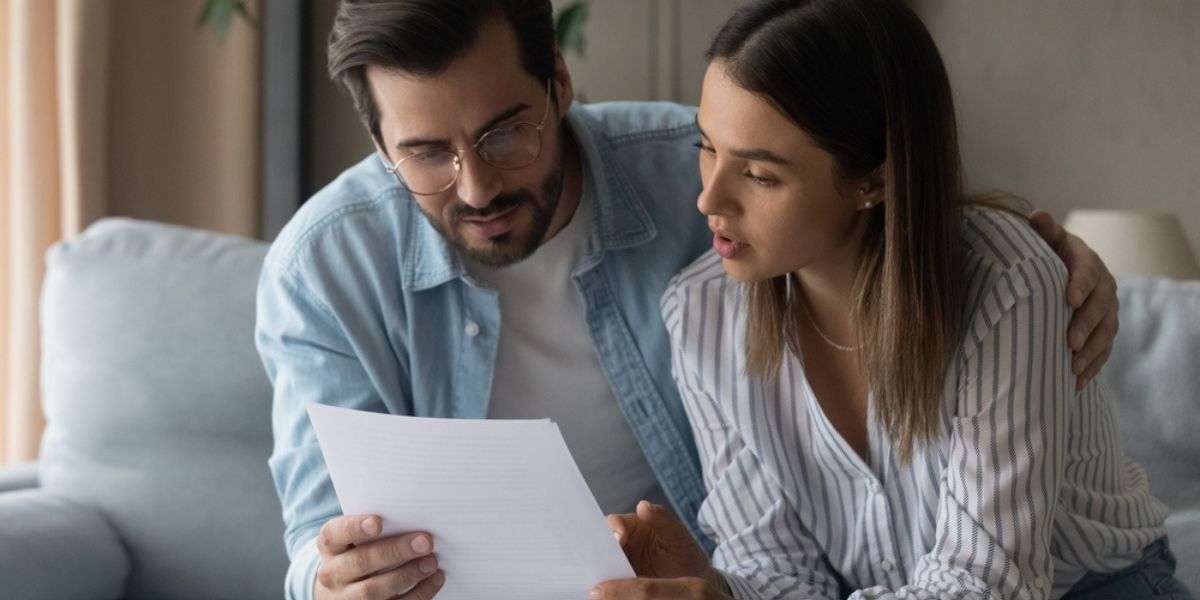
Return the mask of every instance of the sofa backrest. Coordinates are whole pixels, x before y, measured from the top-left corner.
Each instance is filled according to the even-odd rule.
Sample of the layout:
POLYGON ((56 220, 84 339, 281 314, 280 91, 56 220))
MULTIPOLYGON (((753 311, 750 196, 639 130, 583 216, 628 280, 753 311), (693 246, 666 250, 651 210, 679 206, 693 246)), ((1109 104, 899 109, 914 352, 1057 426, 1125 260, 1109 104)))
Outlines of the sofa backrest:
POLYGON ((256 283, 267 245, 249 239, 127 219, 105 219, 71 241, 58 244, 48 254, 42 301, 43 402, 48 423, 42 447, 42 486, 74 500, 97 506, 118 530, 133 563, 126 598, 280 598, 286 565, 279 505, 266 463, 271 448, 270 387, 253 343, 256 283))
POLYGON ((1200 281, 1181 281, 1165 279, 1126 277, 1117 282, 1120 304, 1120 328, 1111 357, 1100 377, 1116 391, 1123 450, 1146 469, 1154 495, 1173 507, 1192 505, 1200 495, 1200 417, 1200 281))

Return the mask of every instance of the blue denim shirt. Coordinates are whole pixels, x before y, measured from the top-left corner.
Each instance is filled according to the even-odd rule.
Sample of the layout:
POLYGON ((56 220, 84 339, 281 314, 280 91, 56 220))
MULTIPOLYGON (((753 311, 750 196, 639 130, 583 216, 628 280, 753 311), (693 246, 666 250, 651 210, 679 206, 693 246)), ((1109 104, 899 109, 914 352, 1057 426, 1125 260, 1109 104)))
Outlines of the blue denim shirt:
MULTIPOLYGON (((272 245, 259 281, 256 344, 274 387, 273 417, 274 449, 269 464, 282 505, 287 550, 292 561, 287 577, 287 598, 311 598, 318 557, 313 541, 324 521, 342 513, 305 407, 314 402, 363 410, 430 417, 486 418, 501 323, 498 295, 469 277, 456 253, 430 225, 409 196, 372 156, 349 169, 305 204, 272 245)), ((709 247, 712 238, 694 204, 700 189, 693 108, 664 103, 610 103, 572 107, 567 122, 579 146, 589 195, 595 199, 595 218, 584 258, 572 277, 585 302, 587 324, 608 382, 674 509, 697 535, 696 515, 705 492, 689 424, 670 373, 668 336, 660 317, 659 300, 670 278, 709 247)))

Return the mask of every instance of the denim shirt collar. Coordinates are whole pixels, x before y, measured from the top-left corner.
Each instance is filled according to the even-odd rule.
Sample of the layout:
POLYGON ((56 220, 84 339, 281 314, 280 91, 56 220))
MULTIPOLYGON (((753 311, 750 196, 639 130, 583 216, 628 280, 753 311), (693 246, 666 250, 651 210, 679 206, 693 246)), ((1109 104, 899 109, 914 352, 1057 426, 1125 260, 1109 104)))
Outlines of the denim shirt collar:
MULTIPOLYGON (((574 105, 567 113, 567 124, 578 147, 581 163, 584 189, 581 194, 594 200, 595 217, 586 255, 580 264, 585 269, 599 263, 605 251, 632 248, 646 243, 656 238, 657 230, 638 191, 633 187, 615 162, 616 152, 603 147, 608 143, 598 124, 574 105)), ((402 285, 406 291, 418 291, 432 288, 457 278, 469 279, 462 261, 455 250, 414 206, 414 215, 410 219, 405 238, 407 246, 401 254, 402 285)))

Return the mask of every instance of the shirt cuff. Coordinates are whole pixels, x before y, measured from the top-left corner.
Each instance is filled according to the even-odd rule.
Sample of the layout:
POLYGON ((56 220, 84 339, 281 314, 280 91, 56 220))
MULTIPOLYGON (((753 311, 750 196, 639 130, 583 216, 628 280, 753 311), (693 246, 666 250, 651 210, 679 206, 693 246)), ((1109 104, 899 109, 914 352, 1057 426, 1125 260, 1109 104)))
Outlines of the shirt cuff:
POLYGON ((761 596, 759 594, 749 581, 735 574, 720 570, 717 570, 725 580, 729 587, 732 595, 736 600, 760 600, 761 596))
POLYGON ((320 557, 314 538, 301 545, 300 550, 295 553, 289 566, 286 577, 286 600, 312 600, 315 582, 316 572, 320 564, 320 557))

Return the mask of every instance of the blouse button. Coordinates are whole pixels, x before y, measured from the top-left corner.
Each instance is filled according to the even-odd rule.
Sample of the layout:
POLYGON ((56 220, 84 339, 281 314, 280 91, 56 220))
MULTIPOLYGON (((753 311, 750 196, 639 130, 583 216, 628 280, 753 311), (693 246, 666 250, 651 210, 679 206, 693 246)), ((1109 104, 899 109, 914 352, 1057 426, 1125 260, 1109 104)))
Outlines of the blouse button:
POLYGON ((467 321, 464 330, 467 336, 473 337, 477 336, 480 332, 480 327, 476 322, 472 321, 467 321))

